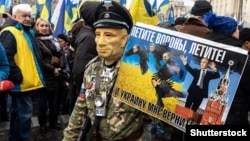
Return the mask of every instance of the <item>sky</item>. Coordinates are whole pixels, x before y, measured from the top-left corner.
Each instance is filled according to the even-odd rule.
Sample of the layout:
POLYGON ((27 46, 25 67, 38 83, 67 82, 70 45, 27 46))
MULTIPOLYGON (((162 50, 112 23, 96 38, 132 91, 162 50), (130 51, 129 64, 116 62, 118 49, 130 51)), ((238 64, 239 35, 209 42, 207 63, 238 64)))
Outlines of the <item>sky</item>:
MULTIPOLYGON (((193 6, 194 5, 194 1, 192 0, 181 0, 183 1, 185 6, 193 6)), ((158 3, 160 3, 164 0, 157 0, 158 3)), ((154 0, 150 0, 150 1, 152 4, 154 0)), ((172 0, 175 1, 182 1, 180 0, 172 0)))
POLYGON ((190 0, 182 0, 184 1, 184 5, 187 6, 193 6, 194 5, 194 1, 190 0))

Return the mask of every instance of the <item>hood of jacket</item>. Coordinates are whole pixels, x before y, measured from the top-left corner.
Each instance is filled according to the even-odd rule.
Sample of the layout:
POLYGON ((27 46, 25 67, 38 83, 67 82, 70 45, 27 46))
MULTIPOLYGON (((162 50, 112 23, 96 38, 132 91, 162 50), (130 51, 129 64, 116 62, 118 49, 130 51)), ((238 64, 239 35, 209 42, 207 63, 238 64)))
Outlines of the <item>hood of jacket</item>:
POLYGON ((7 18, 5 22, 3 23, 3 27, 2 28, 9 26, 15 26, 18 22, 11 18, 7 18))
POLYGON ((92 27, 93 27, 93 23, 97 20, 95 18, 95 14, 94 10, 95 12, 97 7, 100 3, 101 2, 91 1, 87 1, 83 3, 80 8, 80 12, 79 10, 81 18, 83 18, 83 19, 87 25, 91 26, 92 27))

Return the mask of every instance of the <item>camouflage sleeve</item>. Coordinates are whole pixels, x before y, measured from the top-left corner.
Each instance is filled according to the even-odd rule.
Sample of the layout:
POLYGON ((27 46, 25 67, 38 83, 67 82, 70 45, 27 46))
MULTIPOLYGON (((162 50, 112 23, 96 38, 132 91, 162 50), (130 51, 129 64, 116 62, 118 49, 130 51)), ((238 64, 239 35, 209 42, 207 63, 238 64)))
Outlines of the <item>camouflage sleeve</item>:
POLYGON ((75 104, 74 108, 70 117, 69 120, 68 126, 65 128, 63 133, 64 135, 63 141, 76 141, 80 133, 81 127, 83 123, 85 114, 87 113, 87 107, 85 98, 84 94, 80 94, 75 104))

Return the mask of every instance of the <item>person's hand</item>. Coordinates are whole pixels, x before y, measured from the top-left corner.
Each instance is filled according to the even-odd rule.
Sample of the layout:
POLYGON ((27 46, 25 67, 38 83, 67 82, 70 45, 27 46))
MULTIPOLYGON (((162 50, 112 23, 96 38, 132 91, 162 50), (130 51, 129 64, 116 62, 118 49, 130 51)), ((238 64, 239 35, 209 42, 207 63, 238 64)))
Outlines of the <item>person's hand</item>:
POLYGON ((55 68, 54 71, 54 76, 59 76, 61 68, 55 68))
POLYGON ((213 71, 217 71, 216 66, 217 65, 213 62, 211 62, 210 64, 209 62, 209 66, 213 71))
POLYGON ((184 65, 186 65, 187 61, 187 57, 183 56, 185 55, 180 55, 180 58, 184 65))

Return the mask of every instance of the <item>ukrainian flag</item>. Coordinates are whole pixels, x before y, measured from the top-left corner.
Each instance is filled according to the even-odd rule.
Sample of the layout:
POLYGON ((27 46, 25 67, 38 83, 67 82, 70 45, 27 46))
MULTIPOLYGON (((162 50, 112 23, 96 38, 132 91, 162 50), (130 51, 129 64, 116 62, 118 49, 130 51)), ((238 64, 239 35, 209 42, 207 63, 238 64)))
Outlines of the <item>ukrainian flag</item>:
MULTIPOLYGON (((58 12, 53 14, 58 14, 55 16, 57 16, 57 19, 55 19, 56 21, 54 23, 55 27, 54 31, 54 35, 56 38, 59 34, 64 33, 64 24, 60 24, 63 23, 64 23, 65 13, 65 2, 64 0, 60 0, 57 5, 56 8, 56 10, 59 10, 55 12, 58 12)), ((54 16, 56 15, 54 15, 52 15, 54 16)))
POLYGON ((51 12, 52 0, 46 0, 45 4, 43 5, 43 9, 42 9, 40 17, 49 21, 50 23, 51 19, 51 12))
POLYGON ((36 3, 38 4, 32 5, 32 17, 37 17, 39 15, 40 11, 40 4, 36 3))
POLYGON ((159 19, 152 10, 151 5, 147 0, 133 0, 130 8, 129 11, 133 19, 134 25, 137 22, 141 22, 146 24, 155 25, 159 22, 159 19))
POLYGON ((0 0, 0 13, 4 13, 6 8, 5 4, 5 0, 0 0))
POLYGON ((171 4, 170 9, 168 19, 169 22, 173 24, 174 24, 175 20, 174 15, 174 9, 172 5, 171 4))
POLYGON ((163 0, 160 4, 158 9, 157 12, 158 14, 158 12, 167 11, 169 9, 170 5, 169 0, 163 0))
MULTIPOLYGON (((66 0, 65 14, 64 21, 64 25, 65 29, 67 32, 71 30, 73 23, 72 25, 73 13, 73 9, 72 11, 73 7, 75 7, 71 2, 70 0, 66 0)), ((76 12, 75 14, 77 14, 76 12)))
POLYGON ((40 4, 45 4, 46 0, 37 0, 37 3, 40 4))

